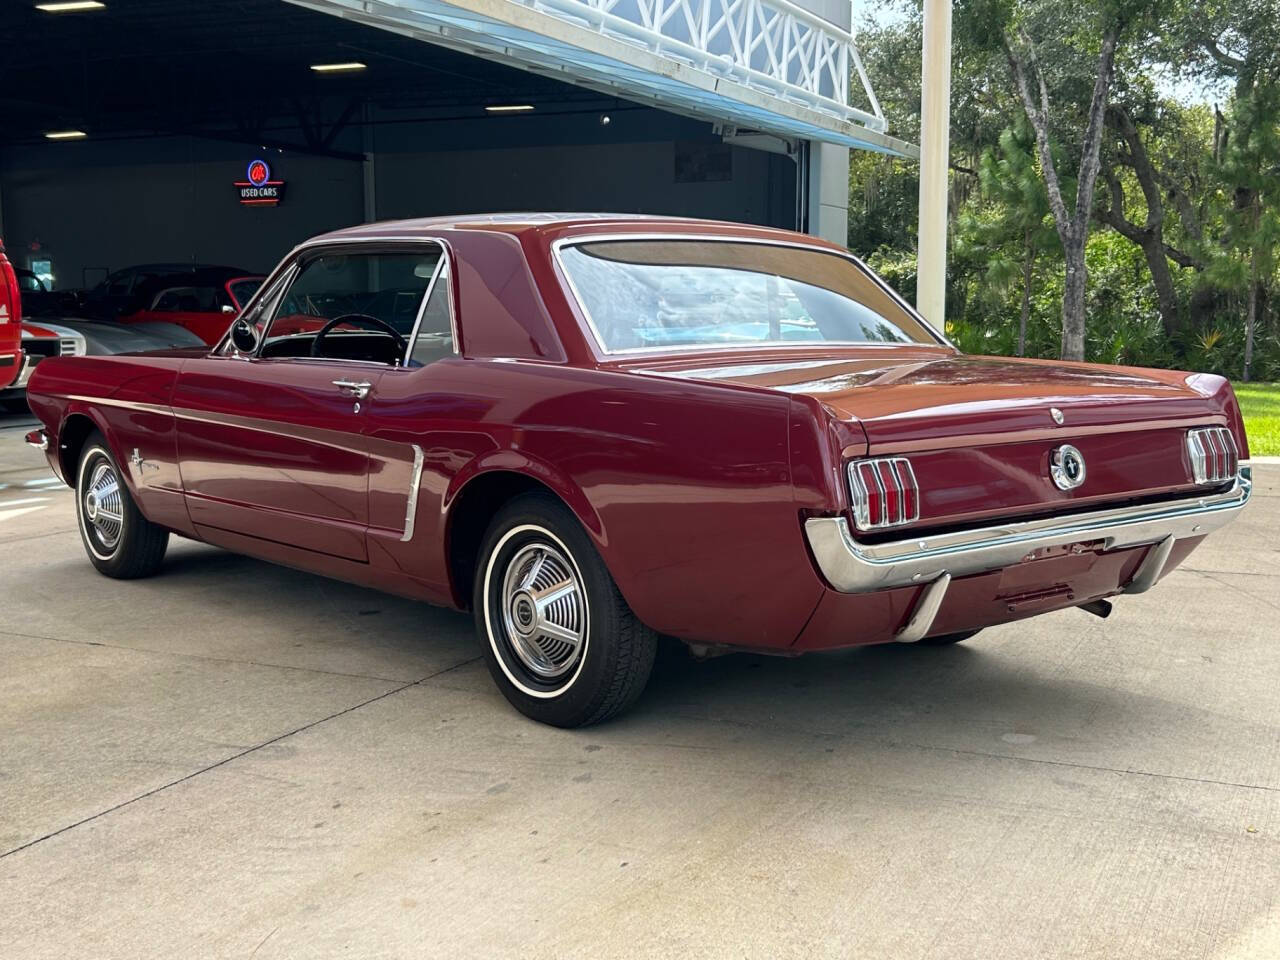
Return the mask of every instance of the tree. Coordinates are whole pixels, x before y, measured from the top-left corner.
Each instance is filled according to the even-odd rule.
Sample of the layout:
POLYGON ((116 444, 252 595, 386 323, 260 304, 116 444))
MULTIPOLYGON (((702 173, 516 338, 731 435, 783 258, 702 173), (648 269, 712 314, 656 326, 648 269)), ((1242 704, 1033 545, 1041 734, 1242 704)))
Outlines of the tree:
POLYGON ((1015 352, 1019 357, 1026 354, 1027 330, 1032 304, 1034 269, 1040 254, 1056 245, 1056 231, 1049 218, 1048 199, 1036 166, 1036 138, 1025 118, 1020 117, 1001 133, 997 147, 986 149, 981 159, 978 172, 981 195, 987 210, 963 213, 958 222, 957 256, 964 254, 981 258, 986 264, 985 281, 995 288, 1009 287, 1016 277, 1020 284, 1018 331, 1015 352))
POLYGON ((1220 284, 1247 288, 1242 378, 1247 381, 1251 379, 1256 336, 1259 324, 1259 301, 1264 285, 1273 278, 1277 263, 1277 246, 1280 242, 1280 121, 1280 83, 1257 84, 1244 101, 1236 103, 1226 147, 1222 150, 1221 177, 1231 188, 1231 201, 1224 213, 1224 237, 1213 266, 1212 275, 1220 284))
MULTIPOLYGON (((948 335, 968 350, 990 352, 1070 356, 1062 337, 1071 300, 1082 297, 1088 326, 1075 314, 1086 357, 1109 362, 1177 366, 1241 375, 1248 353, 1250 378, 1280 379, 1280 156, 1268 145, 1280 135, 1280 0, 954 0, 950 209, 953 228, 947 299, 948 335), (1084 230, 1084 268, 1071 276, 1078 289, 1067 295, 1068 260, 1060 240, 1062 224, 1084 230), (1082 178, 1094 132, 1101 132, 1094 197, 1082 209, 1082 178), (1095 123, 1098 81, 1108 81, 1100 130, 1095 123), (1110 80, 1105 73, 1104 40, 1114 30, 1110 80), (1040 211, 1044 243, 1024 233, 1040 211), (1054 211, 1049 201, 1049 179, 1056 180, 1061 207, 1054 211), (1026 99, 1047 130, 1044 138, 1032 127, 1026 99), (1008 151, 1010 135, 1019 141, 1024 163, 1008 151), (1024 94, 1009 54, 1020 60, 1024 94), (1088 208, 1094 229, 1081 221, 1088 208)), ((917 165, 909 161, 857 153, 851 166, 850 239, 890 281, 908 293, 914 281, 917 165)), ((908 141, 918 136, 920 11, 917 0, 879 0, 876 18, 858 27, 866 62, 893 131, 908 141)))
POLYGON ((1185 192, 1173 177, 1157 169, 1137 124, 1126 105, 1112 104, 1106 111, 1108 128, 1118 141, 1111 157, 1112 162, 1102 165, 1101 174, 1108 188, 1109 202, 1099 206, 1098 215, 1101 221, 1138 246, 1144 254, 1156 293, 1162 325, 1170 341, 1179 333, 1179 308, 1169 261, 1173 260, 1183 267, 1203 268, 1205 262, 1194 249, 1179 249, 1169 243, 1166 236, 1166 193, 1181 212, 1183 230, 1197 246, 1201 239, 1200 223, 1185 192), (1138 183, 1146 208, 1145 216, 1142 223, 1131 222, 1126 211, 1127 200, 1122 178, 1124 170, 1129 171, 1138 183))
POLYGON ((1061 354, 1064 359, 1083 360, 1085 348, 1085 297, 1087 286, 1085 247, 1092 218, 1094 190, 1099 169, 1103 129, 1121 23, 1105 14, 1092 94, 1089 102, 1077 174, 1074 207, 1069 210, 1064 199, 1063 183, 1053 153, 1050 128, 1051 118, 1047 75, 1038 55, 1036 46, 1023 23, 1013 22, 1004 30, 1004 42, 1010 69, 1023 107, 1035 133, 1040 163, 1050 207, 1064 253, 1066 274, 1063 297, 1061 354), (1033 81, 1039 96, 1032 94, 1033 81))

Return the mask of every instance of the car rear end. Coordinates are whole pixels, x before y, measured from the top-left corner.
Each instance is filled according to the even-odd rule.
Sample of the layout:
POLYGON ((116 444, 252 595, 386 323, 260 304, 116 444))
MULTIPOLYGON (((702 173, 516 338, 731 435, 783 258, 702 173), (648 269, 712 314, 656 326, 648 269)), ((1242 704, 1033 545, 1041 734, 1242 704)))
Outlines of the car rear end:
POLYGON ((785 395, 791 404, 788 449, 797 516, 796 535, 807 550, 822 597, 792 646, 800 649, 937 638, 1074 605, 1105 615, 1109 596, 1146 591, 1211 532, 1236 517, 1251 493, 1247 443, 1232 387, 1219 376, 961 355, 857 261, 840 251, 791 236, 721 231, 715 235, 586 236, 557 240, 557 262, 599 362, 634 372, 785 395))
POLYGON ((803 524, 808 545, 828 591, 799 643, 810 648, 847 643, 849 618, 859 617, 864 638, 908 641, 971 630, 1071 606, 1106 616, 1109 597, 1145 592, 1186 557, 1205 536, 1234 519, 1252 492, 1247 443, 1234 393, 1223 378, 1194 374, 956 356, 929 360, 885 383, 804 394, 822 434, 848 441, 823 453, 836 466, 835 499, 814 502, 803 524))

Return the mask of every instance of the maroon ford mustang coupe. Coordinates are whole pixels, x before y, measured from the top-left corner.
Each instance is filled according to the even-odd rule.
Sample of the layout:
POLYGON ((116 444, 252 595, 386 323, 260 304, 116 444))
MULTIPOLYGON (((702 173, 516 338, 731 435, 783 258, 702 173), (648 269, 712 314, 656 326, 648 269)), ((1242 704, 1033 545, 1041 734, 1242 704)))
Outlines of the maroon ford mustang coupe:
POLYGON ((29 436, 76 494, 80 531, 91 562, 109 577, 144 577, 159 569, 170 533, 429 602, 470 610, 492 675, 507 698, 529 717, 566 727, 602 720, 631 705, 647 682, 659 633, 681 638, 703 654, 734 648, 786 654, 891 641, 948 644, 995 624, 1073 606, 1105 617, 1112 595, 1143 592, 1246 504, 1251 486, 1241 415, 1229 384, 1219 376, 962 355, 846 251, 799 234, 722 223, 605 216, 529 216, 422 220, 368 225, 321 236, 296 248, 270 276, 221 344, 205 349, 46 361, 31 380, 28 400, 45 427, 29 436))

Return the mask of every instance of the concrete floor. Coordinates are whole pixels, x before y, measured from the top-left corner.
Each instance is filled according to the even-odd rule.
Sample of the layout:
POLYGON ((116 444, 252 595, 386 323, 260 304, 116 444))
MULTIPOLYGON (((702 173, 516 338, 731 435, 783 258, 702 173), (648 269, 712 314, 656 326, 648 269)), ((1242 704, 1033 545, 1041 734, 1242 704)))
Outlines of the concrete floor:
POLYGON ((701 663, 666 656, 639 708, 618 722, 576 733, 528 723, 497 694, 476 654, 468 618, 176 541, 161 577, 123 584, 98 576, 81 553, 69 492, 39 483, 48 473, 13 418, 0 422, 0 528, 4 614, 0 640, 0 958, 373 957, 726 957, 1047 958, 1280 957, 1280 466, 1261 467, 1254 505, 1152 593, 1122 600, 1106 623, 1075 610, 998 628, 954 649, 885 647, 791 661, 739 656, 701 663))

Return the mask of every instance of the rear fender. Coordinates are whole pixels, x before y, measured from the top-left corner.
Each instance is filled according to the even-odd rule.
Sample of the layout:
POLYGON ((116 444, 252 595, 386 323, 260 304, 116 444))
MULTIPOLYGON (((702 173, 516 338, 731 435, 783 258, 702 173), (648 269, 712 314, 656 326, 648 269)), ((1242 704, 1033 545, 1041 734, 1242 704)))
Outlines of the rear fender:
POLYGON ((525 475, 549 488, 570 508, 603 555, 609 545, 601 518, 581 488, 568 474, 545 461, 514 450, 496 450, 473 459, 453 477, 442 501, 442 510, 448 517, 453 506, 467 485, 480 475, 501 471, 525 475))
POLYGON ((475 572, 480 544, 493 512, 501 508, 501 501, 486 502, 491 491, 480 492, 486 477, 497 481, 500 476, 528 480, 532 487, 549 491, 564 503, 586 531, 616 581, 620 578, 616 564, 621 560, 611 548, 600 516, 579 485, 565 473, 540 459, 513 450, 495 450, 475 458, 453 477, 441 502, 443 560, 455 606, 465 610, 471 604, 470 585, 475 572), (477 513, 465 505, 474 490, 489 513, 477 513))

